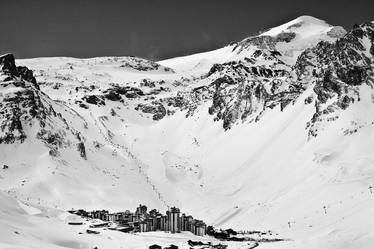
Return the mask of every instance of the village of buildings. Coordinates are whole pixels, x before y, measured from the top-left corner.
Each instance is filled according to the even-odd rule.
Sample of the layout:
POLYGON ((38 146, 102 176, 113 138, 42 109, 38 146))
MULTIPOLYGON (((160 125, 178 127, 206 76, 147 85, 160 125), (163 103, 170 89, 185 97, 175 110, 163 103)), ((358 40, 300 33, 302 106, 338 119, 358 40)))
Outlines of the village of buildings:
MULTIPOLYGON (((147 211, 147 206, 143 205, 139 205, 134 213, 128 210, 124 212, 111 213, 107 210, 87 211, 81 209, 68 211, 71 213, 85 218, 98 219, 102 221, 101 223, 93 224, 89 227, 94 228, 109 226, 110 222, 118 226, 114 229, 124 232, 140 232, 163 231, 173 233, 178 233, 182 231, 189 231, 198 236, 204 236, 207 232, 207 225, 202 220, 198 220, 189 215, 181 214, 179 209, 175 207, 169 208, 165 215, 154 209, 147 211)), ((74 225, 73 221, 70 225, 74 225)))

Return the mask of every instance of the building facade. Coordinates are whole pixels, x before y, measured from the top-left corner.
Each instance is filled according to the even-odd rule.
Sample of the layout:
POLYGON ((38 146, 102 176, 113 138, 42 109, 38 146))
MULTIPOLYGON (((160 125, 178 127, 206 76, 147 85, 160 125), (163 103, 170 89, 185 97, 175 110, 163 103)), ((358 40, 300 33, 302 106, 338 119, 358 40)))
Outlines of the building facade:
POLYGON ((180 210, 177 208, 176 207, 172 207, 168 213, 168 219, 169 231, 172 233, 177 233, 181 231, 180 222, 180 210))
POLYGON ((164 215, 154 209, 148 213, 146 205, 139 205, 134 213, 132 213, 128 210, 124 212, 110 213, 106 210, 98 210, 90 212, 86 212, 83 210, 77 214, 94 219, 99 219, 103 221, 107 221, 107 224, 115 223, 124 227, 121 228, 126 228, 126 231, 139 232, 162 231, 174 233, 178 233, 182 231, 189 231, 194 234, 200 236, 206 235, 207 226, 203 221, 194 219, 192 216, 183 214, 181 216, 179 208, 174 207, 170 208, 164 215))

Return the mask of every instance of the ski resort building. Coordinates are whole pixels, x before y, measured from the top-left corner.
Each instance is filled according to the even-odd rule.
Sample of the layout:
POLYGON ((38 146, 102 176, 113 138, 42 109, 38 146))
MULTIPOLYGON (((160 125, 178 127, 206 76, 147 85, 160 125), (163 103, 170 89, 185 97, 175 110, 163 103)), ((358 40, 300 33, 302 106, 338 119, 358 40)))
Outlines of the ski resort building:
POLYGON ((176 207, 172 207, 170 211, 167 211, 168 218, 169 224, 169 229, 171 233, 176 233, 181 231, 180 220, 180 210, 177 208, 176 207))
POLYGON ((200 236, 204 236, 206 233, 206 225, 203 221, 194 219, 191 215, 180 214, 180 209, 175 207, 170 208, 164 215, 154 209, 148 213, 146 205, 139 205, 133 214, 129 211, 114 213, 110 213, 106 210, 98 210, 90 212, 87 212, 83 210, 75 211, 68 211, 70 212, 85 217, 102 220, 108 223, 105 224, 118 224, 118 231, 131 232, 129 231, 139 232, 162 231, 173 233, 178 233, 182 231, 189 231, 194 234, 200 236), (127 229, 121 229, 125 227, 127 229))

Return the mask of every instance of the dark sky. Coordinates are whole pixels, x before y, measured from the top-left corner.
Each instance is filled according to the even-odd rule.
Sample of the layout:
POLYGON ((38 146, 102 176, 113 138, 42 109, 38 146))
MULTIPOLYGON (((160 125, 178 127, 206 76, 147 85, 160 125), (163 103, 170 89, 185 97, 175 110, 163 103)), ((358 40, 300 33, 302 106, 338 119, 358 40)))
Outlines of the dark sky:
POLYGON ((130 55, 153 59, 161 59, 203 51, 214 49, 224 45, 232 41, 236 41, 264 29, 279 25, 302 15, 310 15, 325 20, 332 25, 340 25, 348 29, 355 23, 374 20, 374 0, 221 0, 121 0, 0 0, 0 54, 11 52, 15 54, 17 58, 23 58, 47 56, 60 56, 89 57, 111 55, 117 56, 130 55))

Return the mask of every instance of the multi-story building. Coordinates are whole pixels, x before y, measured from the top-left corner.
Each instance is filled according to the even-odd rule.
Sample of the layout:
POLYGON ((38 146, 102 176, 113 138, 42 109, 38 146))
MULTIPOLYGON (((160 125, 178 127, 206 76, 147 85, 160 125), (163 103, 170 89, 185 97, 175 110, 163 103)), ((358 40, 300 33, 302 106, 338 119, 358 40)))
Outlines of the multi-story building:
POLYGON ((182 231, 186 231, 186 215, 183 213, 180 218, 180 230, 182 231))
POLYGON ((101 220, 115 223, 123 225, 129 228, 128 231, 142 232, 159 231, 159 230, 173 233, 177 233, 181 231, 189 231, 194 234, 200 236, 204 236, 206 233, 206 225, 203 221, 194 219, 192 216, 184 214, 180 215, 180 210, 175 207, 170 208, 166 213, 166 215, 162 215, 161 213, 154 209, 147 213, 147 207, 143 205, 139 205, 134 214, 129 211, 114 213, 110 213, 106 210, 100 210, 89 212, 83 211, 79 213, 83 216, 101 220))
POLYGON ((115 222, 115 214, 107 214, 107 221, 111 222, 115 222))
POLYGON ((186 216, 185 223, 185 231, 189 231, 192 232, 192 224, 193 220, 194 220, 192 216, 188 215, 190 216, 186 216))
POLYGON ((202 236, 206 235, 206 225, 203 221, 197 220, 195 224, 195 229, 194 234, 198 236, 202 236))
POLYGON ((163 215, 161 215, 160 220, 160 230, 163 231, 167 231, 167 216, 163 215))
POLYGON ((147 223, 144 221, 143 221, 139 223, 139 232, 147 232, 147 223))
POLYGON ((154 231, 154 227, 153 218, 149 218, 145 219, 145 221, 147 225, 147 232, 154 231))
POLYGON ((156 215, 158 216, 151 216, 151 218, 153 221, 153 230, 151 231, 155 231, 160 230, 160 219, 161 215, 156 215))
POLYGON ((180 211, 178 208, 174 207, 172 207, 168 213, 168 220, 169 230, 171 233, 175 233, 180 232, 180 211))

